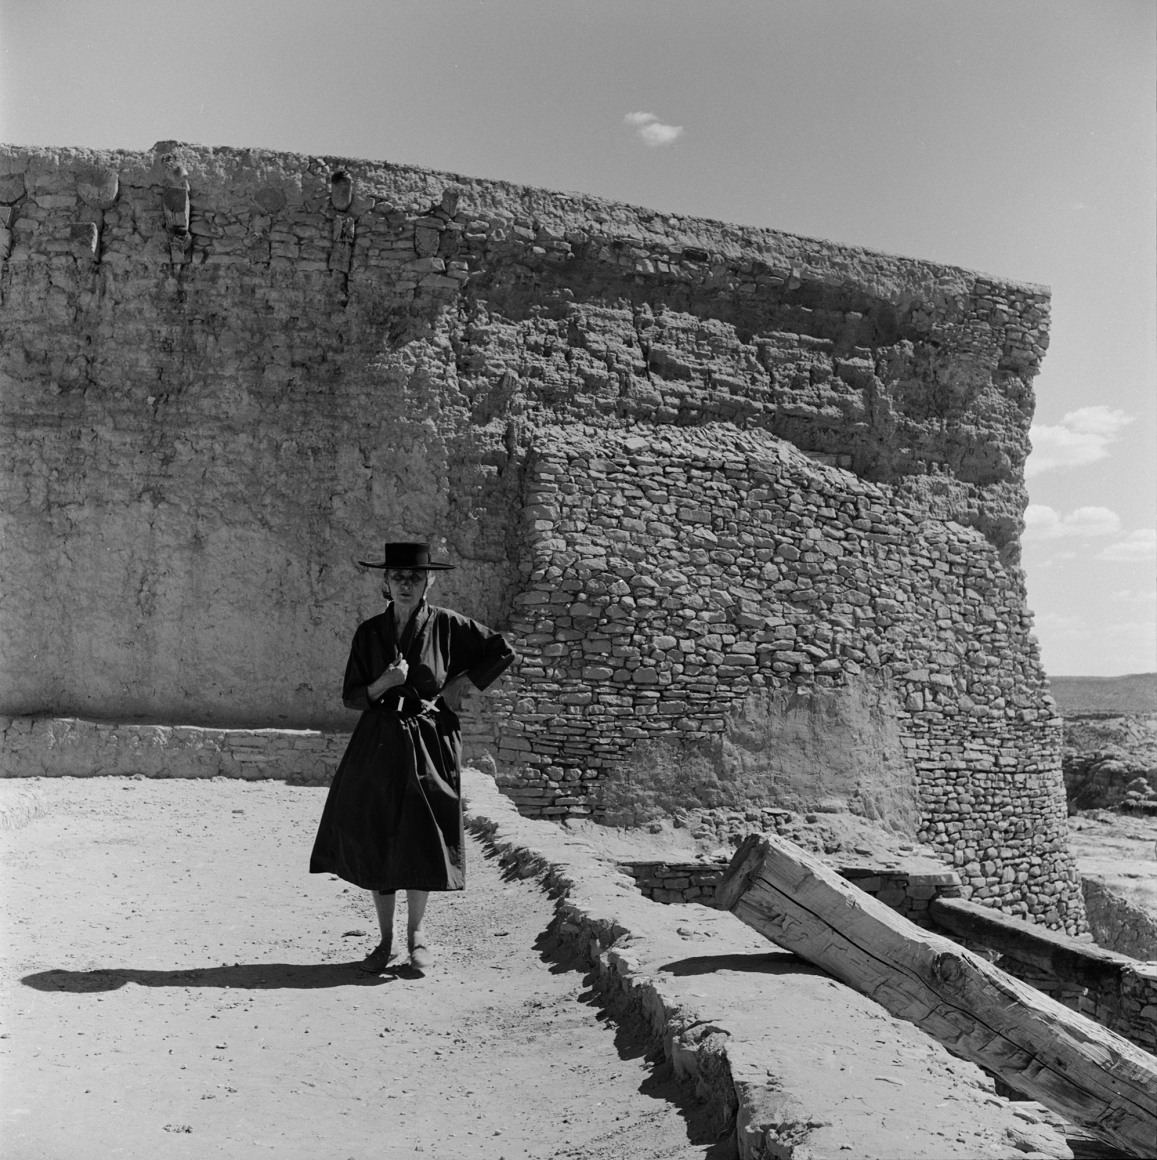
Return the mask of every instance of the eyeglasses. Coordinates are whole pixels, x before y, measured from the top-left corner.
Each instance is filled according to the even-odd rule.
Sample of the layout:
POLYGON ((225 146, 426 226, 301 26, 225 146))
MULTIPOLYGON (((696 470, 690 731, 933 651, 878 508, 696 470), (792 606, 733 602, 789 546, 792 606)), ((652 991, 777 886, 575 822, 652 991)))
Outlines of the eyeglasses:
POLYGON ((422 582, 425 575, 423 571, 398 570, 392 570, 387 573, 388 579, 391 583, 406 584, 416 585, 422 582))

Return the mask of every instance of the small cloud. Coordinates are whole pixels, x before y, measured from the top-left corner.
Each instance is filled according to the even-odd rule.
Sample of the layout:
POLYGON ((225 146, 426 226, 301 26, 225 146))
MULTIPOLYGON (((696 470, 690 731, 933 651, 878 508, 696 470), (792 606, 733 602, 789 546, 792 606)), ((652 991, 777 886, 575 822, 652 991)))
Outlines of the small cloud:
POLYGON ((668 144, 683 134, 683 126, 673 126, 655 122, 647 125, 638 130, 639 136, 650 146, 659 146, 668 144))
POLYGON ((1030 434, 1033 450, 1025 465, 1025 477, 1032 477, 1051 469, 1083 466, 1100 460, 1108 456, 1108 448, 1123 428, 1133 421, 1133 417, 1103 405, 1082 408, 1065 414, 1058 425, 1033 425, 1030 434))
POLYGON ((1062 419, 1062 423, 1067 425, 1075 432, 1089 434, 1098 434, 1113 438, 1122 427, 1133 421, 1132 417, 1119 410, 1114 410, 1104 405, 1095 405, 1067 413, 1062 419))
POLYGON ((1072 204, 1071 209, 1074 211, 1082 211, 1088 208, 1086 203, 1080 202, 1072 204))
POLYGON ((1064 523, 1067 533, 1087 536, 1112 535, 1119 532, 1121 524, 1119 516, 1110 509, 1096 506, 1084 506, 1074 510, 1069 516, 1065 517, 1064 523))
POLYGON ((1023 540, 1028 541, 1051 539, 1063 535, 1063 519, 1059 512, 1047 505, 1029 504, 1024 513, 1025 529, 1023 540))
POLYGON ((1026 542, 1032 542, 1057 539, 1062 537, 1116 535, 1120 530, 1120 519, 1116 513, 1104 507, 1087 506, 1076 509, 1069 516, 1063 516, 1047 505, 1030 504, 1025 512, 1026 528, 1024 538, 1026 542))
POLYGON ((1137 563, 1157 561, 1157 529, 1140 529, 1132 532, 1122 540, 1108 546, 1099 553, 1096 559, 1108 561, 1137 563))
POLYGON ((684 130, 682 126, 663 124, 654 114, 647 112, 633 112, 625 115, 624 122, 635 128, 638 136, 649 146, 662 146, 670 143, 683 134, 684 130))

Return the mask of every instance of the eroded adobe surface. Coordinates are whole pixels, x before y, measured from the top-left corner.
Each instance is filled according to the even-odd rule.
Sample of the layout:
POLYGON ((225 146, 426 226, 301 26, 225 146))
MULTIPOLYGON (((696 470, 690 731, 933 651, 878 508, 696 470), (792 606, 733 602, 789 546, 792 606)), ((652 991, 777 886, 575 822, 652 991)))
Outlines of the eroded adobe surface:
POLYGON ((471 731, 525 811, 639 822, 659 811, 755 800, 864 812, 934 841, 984 899, 1077 928, 1081 906, 1065 850, 1058 729, 1032 639, 1018 557, 1033 379, 1047 343, 1048 292, 934 264, 572 196, 382 164, 164 144, 145 154, 7 148, 0 159, 4 504, 3 710, 212 724, 347 725, 336 691, 353 624, 379 607, 375 581, 355 565, 386 538, 438 540, 459 563, 438 598, 517 635, 525 659, 471 731))

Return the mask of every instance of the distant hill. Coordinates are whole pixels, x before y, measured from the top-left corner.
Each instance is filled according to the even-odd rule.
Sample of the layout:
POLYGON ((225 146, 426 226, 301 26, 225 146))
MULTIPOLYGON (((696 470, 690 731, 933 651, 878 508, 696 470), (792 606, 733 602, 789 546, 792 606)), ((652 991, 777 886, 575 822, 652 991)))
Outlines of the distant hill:
POLYGON ((1083 676, 1055 676, 1050 678, 1051 691, 1062 717, 1090 713, 1102 714, 1115 713, 1124 715, 1157 713, 1157 672, 1109 677, 1083 676))

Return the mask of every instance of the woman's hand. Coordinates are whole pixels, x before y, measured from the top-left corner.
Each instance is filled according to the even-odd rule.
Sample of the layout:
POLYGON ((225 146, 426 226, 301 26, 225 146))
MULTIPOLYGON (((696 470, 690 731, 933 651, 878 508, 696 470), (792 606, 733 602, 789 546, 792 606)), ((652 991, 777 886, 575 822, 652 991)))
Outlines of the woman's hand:
POLYGON ((441 699, 453 712, 458 713, 460 708, 463 697, 472 684, 464 673, 447 682, 443 687, 440 693, 441 699))
POLYGON ((397 662, 386 669, 382 675, 368 687, 367 692, 370 701, 375 701, 391 688, 405 683, 408 675, 408 664, 404 658, 400 658, 397 662))

